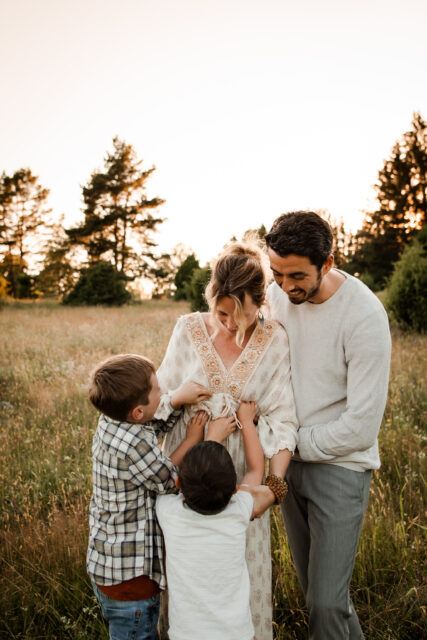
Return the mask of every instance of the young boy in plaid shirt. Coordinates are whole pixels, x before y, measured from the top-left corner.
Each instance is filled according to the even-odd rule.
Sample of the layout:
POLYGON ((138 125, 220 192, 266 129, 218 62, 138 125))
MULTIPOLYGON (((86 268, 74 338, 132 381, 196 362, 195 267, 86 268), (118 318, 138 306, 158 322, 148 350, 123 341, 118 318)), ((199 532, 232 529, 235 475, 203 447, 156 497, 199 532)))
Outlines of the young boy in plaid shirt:
POLYGON ((141 640, 155 640, 159 606, 159 592, 166 587, 162 535, 154 513, 156 495, 175 492, 177 468, 185 454, 194 444, 202 440, 207 415, 201 411, 188 423, 186 438, 168 459, 159 449, 158 436, 170 430, 176 423, 183 404, 199 402, 212 394, 207 389, 193 382, 188 382, 171 395, 161 396, 153 364, 141 355, 124 354, 110 357, 93 372, 89 399, 101 413, 93 442, 93 492, 89 512, 90 531, 87 558, 87 568, 104 617, 109 621, 110 640, 123 640, 130 637, 141 640))

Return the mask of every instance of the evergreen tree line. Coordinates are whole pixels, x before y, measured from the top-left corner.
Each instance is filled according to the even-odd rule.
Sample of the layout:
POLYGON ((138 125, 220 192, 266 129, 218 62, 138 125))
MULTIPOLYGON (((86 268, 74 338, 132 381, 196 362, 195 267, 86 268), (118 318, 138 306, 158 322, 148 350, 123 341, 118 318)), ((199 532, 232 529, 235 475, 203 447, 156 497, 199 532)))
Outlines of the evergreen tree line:
MULTIPOLYGON (((155 167, 144 170, 132 146, 114 137, 112 152, 107 153, 102 170, 95 170, 82 190, 83 220, 74 227, 64 229, 63 220, 54 222, 47 204, 49 191, 42 187, 29 169, 20 169, 10 176, 3 173, 0 177, 0 296, 22 297, 55 296, 67 303, 122 304, 131 299, 127 284, 143 276, 152 281, 153 296, 174 295, 176 299, 189 299, 193 308, 202 308, 205 304, 202 292, 209 277, 209 268, 200 266, 194 254, 187 255, 182 246, 167 254, 156 255, 153 237, 164 220, 157 213, 164 201, 160 197, 150 198, 146 197, 146 184, 155 167)), ((365 214, 362 226, 355 234, 349 234, 343 223, 329 220, 335 236, 335 259, 338 266, 359 277, 374 290, 391 288, 392 279, 402 260, 411 262, 411 271, 426 258, 425 224, 427 204, 427 124, 419 113, 414 113, 410 128, 395 144, 380 170, 375 186, 376 210, 365 214)), ((425 299, 425 280, 418 275, 411 294, 419 300, 425 299)), ((257 232, 261 240, 266 231, 262 224, 257 232)), ((328 212, 318 212, 328 218, 328 212)), ((415 324, 406 317, 405 322, 415 324)))
POLYGON ((164 220, 157 211, 164 202, 160 197, 146 198, 146 183, 156 167, 143 170, 133 148, 118 138, 113 138, 113 151, 106 154, 102 170, 95 170, 82 190, 83 220, 74 227, 64 228, 63 219, 55 223, 47 204, 49 190, 42 187, 29 169, 22 169, 9 176, 4 172, 0 177, 0 296, 23 298, 44 296, 60 298, 67 304, 123 304, 132 298, 126 285, 138 278, 144 277, 152 281, 153 296, 159 296, 168 291, 173 284, 174 273, 184 258, 183 249, 179 247, 171 254, 155 254, 156 244, 153 237, 164 220))

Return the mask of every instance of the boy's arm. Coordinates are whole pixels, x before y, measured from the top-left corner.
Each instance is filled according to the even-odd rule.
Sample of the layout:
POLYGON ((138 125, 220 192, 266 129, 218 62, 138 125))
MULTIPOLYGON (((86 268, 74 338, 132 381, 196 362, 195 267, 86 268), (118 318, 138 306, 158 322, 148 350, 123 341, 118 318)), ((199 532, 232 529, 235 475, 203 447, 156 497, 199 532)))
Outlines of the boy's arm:
POLYGON ((259 485, 250 487, 247 485, 240 485, 238 490, 243 490, 248 492, 252 495, 253 501, 253 509, 251 517, 251 521, 252 520, 259 517, 274 503, 275 497, 272 491, 268 486, 264 485, 259 485))
POLYGON ((212 393, 204 386, 192 381, 189 381, 185 383, 171 395, 171 404, 173 408, 181 408, 185 404, 196 404, 212 396, 212 393))
MULTIPOLYGON (((264 455, 253 420, 255 416, 256 408, 255 402, 241 404, 237 413, 238 418, 242 426, 242 434, 244 439, 247 467, 247 471, 239 488, 250 492, 253 498, 254 503, 251 519, 259 517, 275 502, 275 495, 269 487, 261 484, 264 473, 264 455)), ((277 458, 276 468, 270 464, 270 471, 273 473, 283 469, 283 476, 292 454, 286 450, 279 453, 284 455, 277 458)))
POLYGON ((199 410, 189 421, 187 425, 186 437, 170 456, 171 459, 176 466, 180 466, 185 455, 190 448, 203 440, 204 430, 208 417, 207 413, 199 410))
POLYGON ((150 423, 158 437, 159 436, 168 433, 176 424, 182 413, 182 408, 174 408, 171 401, 172 394, 166 393, 161 396, 160 402, 155 414, 154 418, 150 423))
POLYGON ((131 476, 128 480, 137 485, 141 485, 146 489, 154 492, 158 494, 171 493, 176 491, 175 484, 175 479, 178 474, 178 470, 170 458, 164 455, 160 448, 156 437, 153 431, 145 429, 145 437, 138 442, 137 446, 129 450, 128 455, 130 459, 130 463, 128 468, 131 476))
POLYGON ((195 382, 187 382, 174 392, 162 394, 159 405, 155 414, 155 418, 151 423, 157 435, 165 434, 171 430, 175 425, 182 413, 183 405, 188 404, 196 404, 212 396, 212 393, 205 387, 195 382))
POLYGON ((145 489, 152 491, 158 494, 176 492, 175 480, 178 474, 177 466, 181 463, 182 459, 189 448, 203 439, 203 431, 208 417, 205 412, 199 412, 188 422, 186 438, 168 458, 160 449, 157 438, 151 429, 145 429, 145 436, 128 454, 131 460, 129 470, 132 475, 131 481, 137 484, 143 485, 145 489))
POLYGON ((264 454, 258 436, 254 422, 257 406, 255 402, 242 402, 237 412, 237 417, 242 427, 242 434, 244 442, 246 461, 246 473, 242 480, 242 484, 246 484, 252 486, 261 484, 264 473, 264 454))

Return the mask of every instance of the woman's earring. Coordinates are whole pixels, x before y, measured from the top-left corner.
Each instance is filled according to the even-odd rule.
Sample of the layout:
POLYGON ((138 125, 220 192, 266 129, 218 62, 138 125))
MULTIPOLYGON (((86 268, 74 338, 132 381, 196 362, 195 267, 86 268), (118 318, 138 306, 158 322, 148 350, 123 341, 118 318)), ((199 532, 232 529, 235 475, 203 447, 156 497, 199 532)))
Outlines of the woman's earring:
POLYGON ((264 317, 261 311, 259 311, 258 314, 258 319, 261 326, 262 328, 264 325, 264 317))

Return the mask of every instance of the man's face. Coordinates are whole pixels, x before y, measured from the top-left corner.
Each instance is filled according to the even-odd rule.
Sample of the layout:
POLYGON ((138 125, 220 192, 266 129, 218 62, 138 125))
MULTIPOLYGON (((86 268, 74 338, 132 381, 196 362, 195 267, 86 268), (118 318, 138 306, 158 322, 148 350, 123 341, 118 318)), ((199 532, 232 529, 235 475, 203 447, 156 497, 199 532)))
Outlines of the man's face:
POLYGON ((323 273, 323 268, 319 272, 318 266, 313 265, 308 257, 291 254, 284 257, 279 256, 276 252, 268 247, 268 253, 270 261, 270 266, 275 280, 278 285, 288 296, 290 301, 294 304, 300 304, 307 301, 316 303, 322 281, 323 273))

